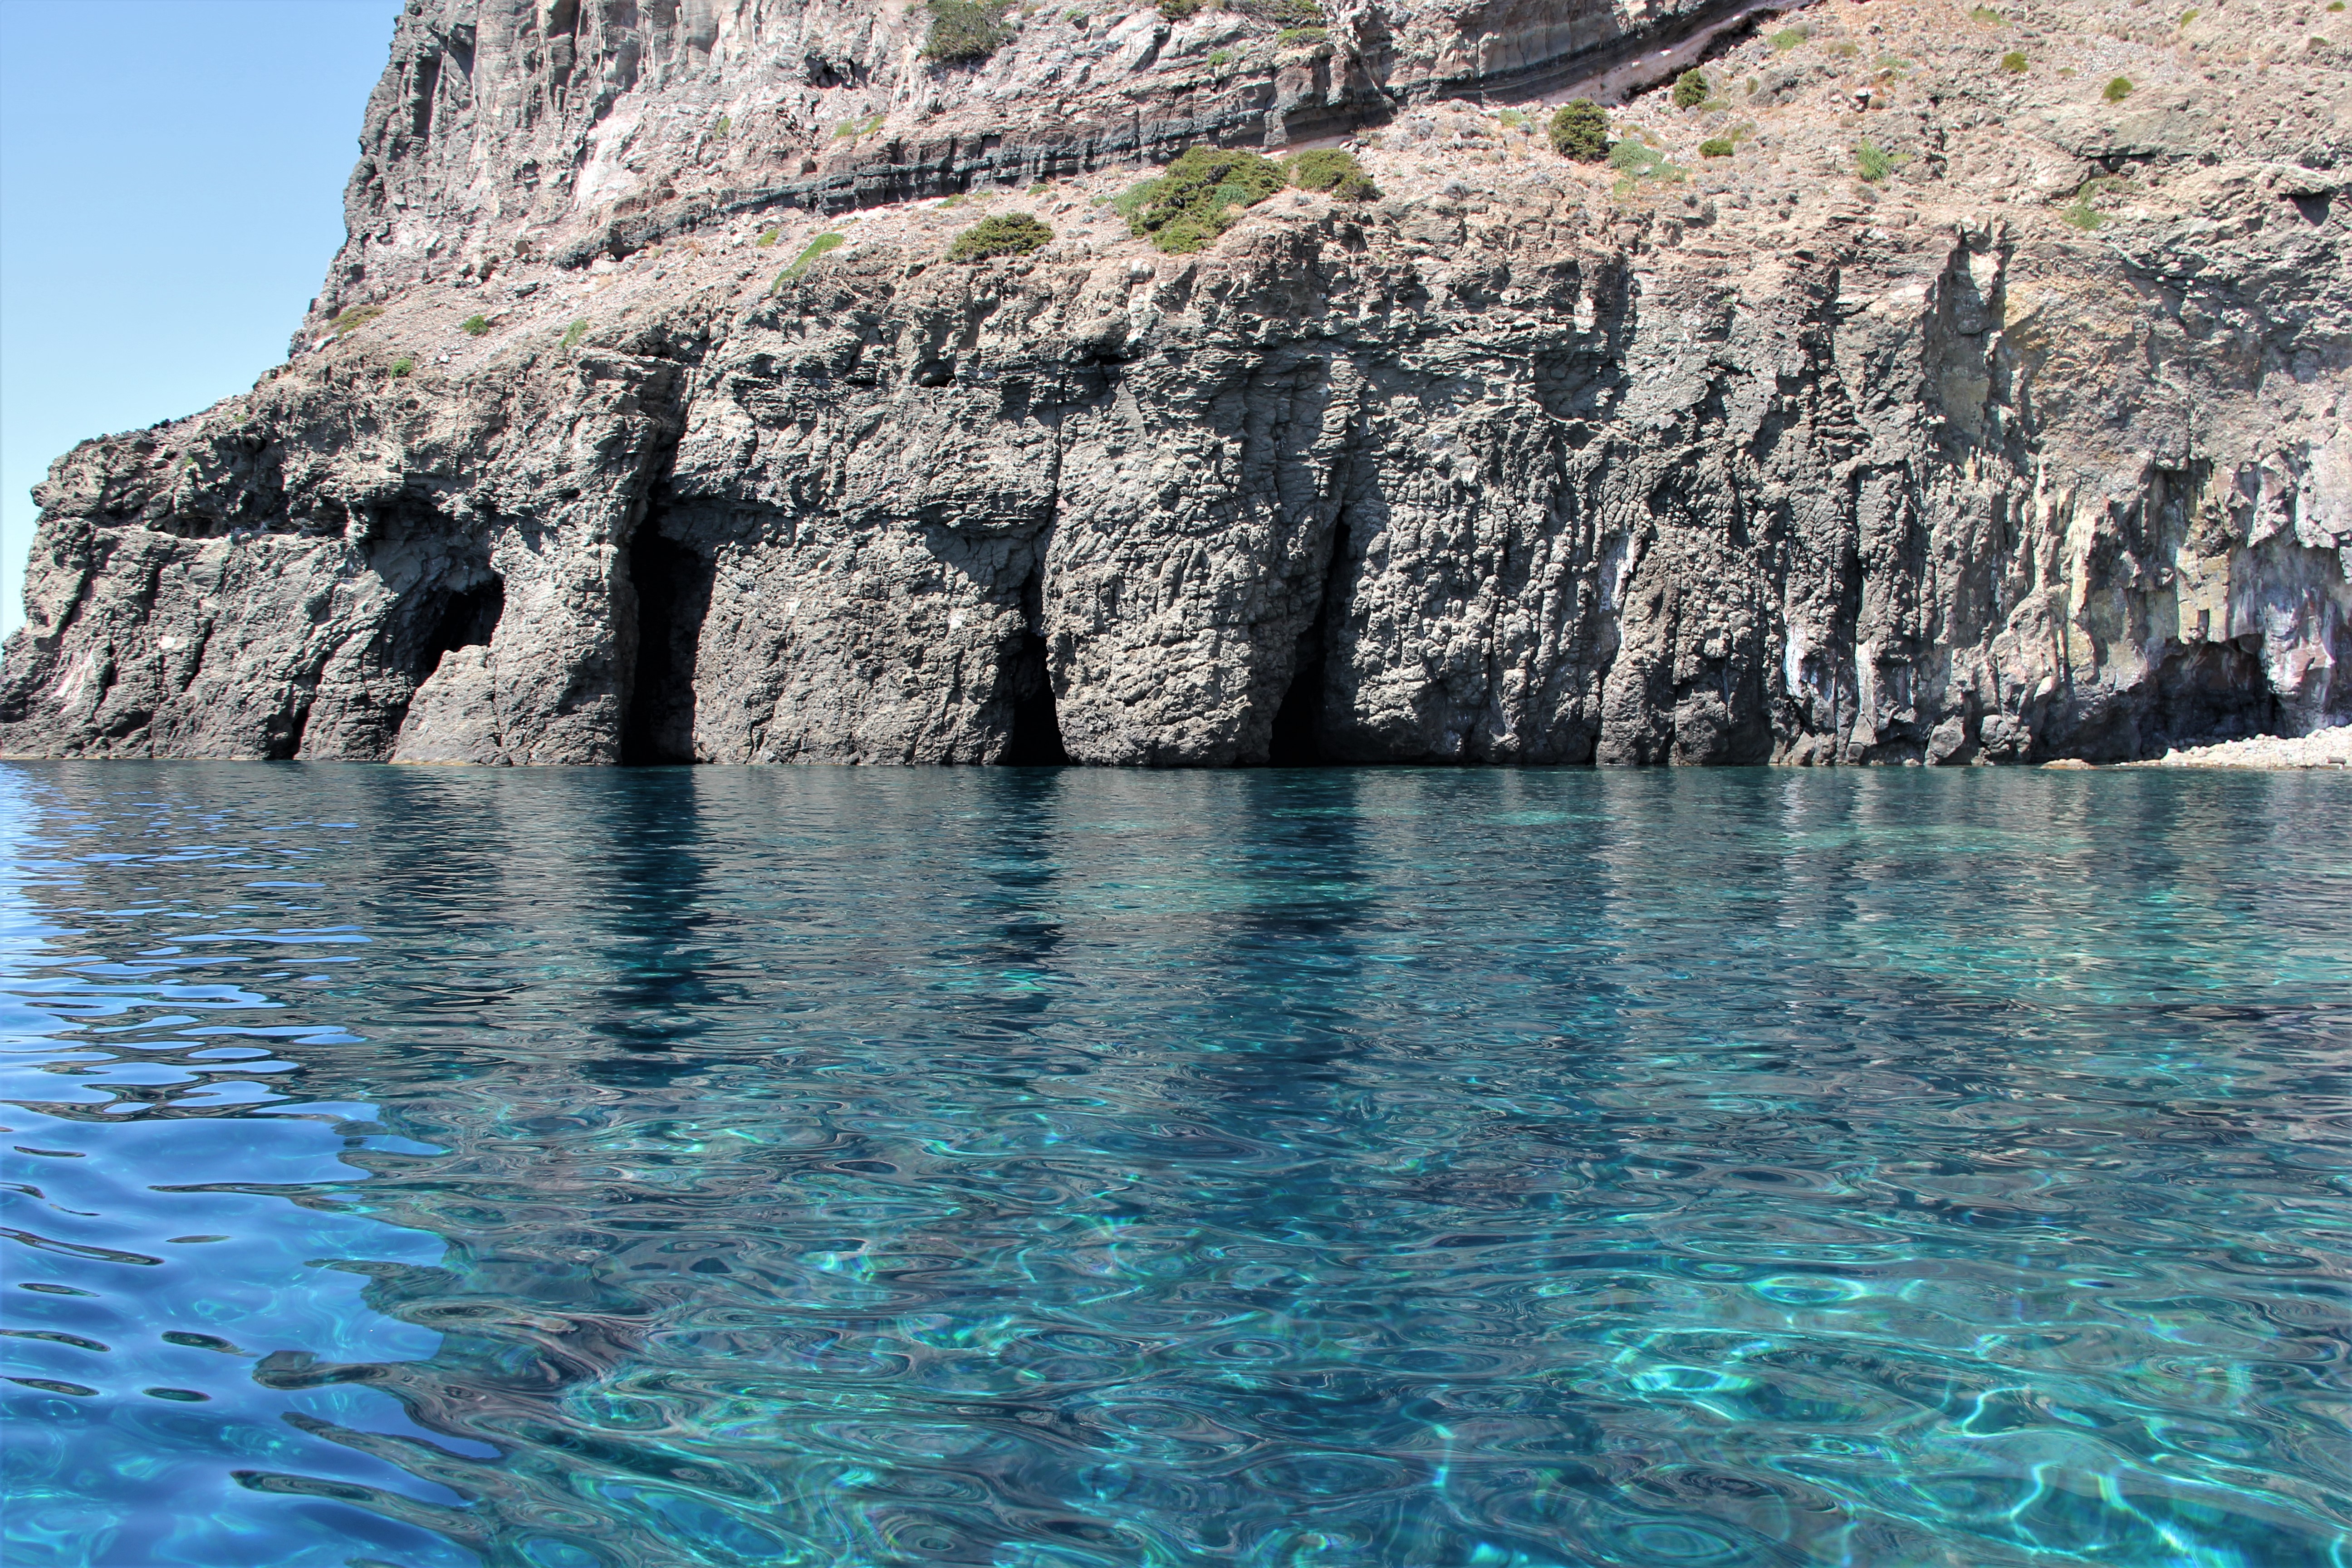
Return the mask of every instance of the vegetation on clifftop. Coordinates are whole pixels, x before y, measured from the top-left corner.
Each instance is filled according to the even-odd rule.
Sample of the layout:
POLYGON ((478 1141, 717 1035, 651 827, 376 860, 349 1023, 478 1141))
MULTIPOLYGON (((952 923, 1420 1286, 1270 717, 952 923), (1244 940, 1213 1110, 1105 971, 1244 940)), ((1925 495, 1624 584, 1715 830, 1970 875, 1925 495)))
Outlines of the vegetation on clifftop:
POLYGON ((1026 254, 1052 241, 1055 231, 1032 215, 1017 213, 988 217, 960 234, 946 253, 951 262, 975 262, 995 257, 1026 254))

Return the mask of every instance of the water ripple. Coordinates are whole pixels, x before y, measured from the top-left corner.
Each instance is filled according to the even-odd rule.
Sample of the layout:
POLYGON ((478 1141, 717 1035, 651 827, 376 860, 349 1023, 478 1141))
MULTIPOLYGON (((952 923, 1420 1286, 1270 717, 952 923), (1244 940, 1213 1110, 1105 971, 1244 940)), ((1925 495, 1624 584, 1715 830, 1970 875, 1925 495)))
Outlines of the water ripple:
POLYGON ((2344 1453, 2352 790, 2339 778, 2001 772, 1124 774, 730 770, 493 773, 359 767, 0 766, 0 1029, 10 1563, 670 1568, 685 1564, 1292 1565, 2321 1565, 2352 1561, 2344 1453))

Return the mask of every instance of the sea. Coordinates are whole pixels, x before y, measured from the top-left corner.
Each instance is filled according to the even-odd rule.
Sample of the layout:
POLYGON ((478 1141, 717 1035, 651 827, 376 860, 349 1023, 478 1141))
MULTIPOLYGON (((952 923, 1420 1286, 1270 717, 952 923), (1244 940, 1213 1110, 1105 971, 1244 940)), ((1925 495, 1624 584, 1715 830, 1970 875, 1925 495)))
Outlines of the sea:
POLYGON ((2159 770, 473 769, 126 763, 0 764, 0 1149, 6 1167, 0 1336, 9 1568, 2340 1568, 2352 1559, 2347 1266, 2352 1234, 2352 776, 2159 770))

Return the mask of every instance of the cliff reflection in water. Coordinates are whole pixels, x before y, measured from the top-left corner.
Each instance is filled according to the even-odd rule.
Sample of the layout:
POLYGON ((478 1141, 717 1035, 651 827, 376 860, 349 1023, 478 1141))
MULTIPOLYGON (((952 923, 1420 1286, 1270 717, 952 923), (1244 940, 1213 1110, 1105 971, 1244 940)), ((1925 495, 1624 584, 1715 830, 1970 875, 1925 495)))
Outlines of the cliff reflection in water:
POLYGON ((1 768, 13 1226, 7 1303, 13 1563, 635 1565, 686 1563, 2322 1563, 2345 1551, 2348 1504, 2325 1392, 2341 1375, 2343 955, 2352 942, 2352 799, 2342 778, 2142 774, 674 770, 562 773, 114 764, 1 768))

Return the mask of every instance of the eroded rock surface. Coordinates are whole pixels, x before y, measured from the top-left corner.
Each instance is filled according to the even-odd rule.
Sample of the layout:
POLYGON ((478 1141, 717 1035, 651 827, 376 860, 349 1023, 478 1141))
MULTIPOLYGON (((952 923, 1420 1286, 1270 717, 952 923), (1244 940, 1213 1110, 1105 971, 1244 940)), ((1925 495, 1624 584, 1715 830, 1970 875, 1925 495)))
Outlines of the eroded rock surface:
POLYGON ((2351 30, 2341 14, 2232 6, 2192 22, 2075 0, 2011 13, 1832 1, 1760 22, 1725 5, 1410 7, 1338 0, 1320 41, 1234 13, 1034 14, 979 68, 925 63, 919 8, 697 0, 664 5, 413 0, 368 117, 346 245, 286 367, 202 416, 81 447, 55 465, 0 689, 0 749, 16 755, 287 757, 526 763, 652 760, 1228 764, 1303 760, 1547 763, 2124 760, 2244 734, 2295 735, 2352 720, 2351 30), (1383 194, 1367 204, 1285 191, 1197 257, 1156 254, 1103 203, 1193 139, 1285 145, 1348 134, 1383 194), (1614 97, 1619 166, 1564 163, 1535 131, 1551 102, 1580 91, 1614 97), (980 216, 1039 215, 1058 237, 1031 257, 954 266, 947 242, 980 216), (1678 111, 1662 82, 1700 54, 1714 96, 1678 111))

